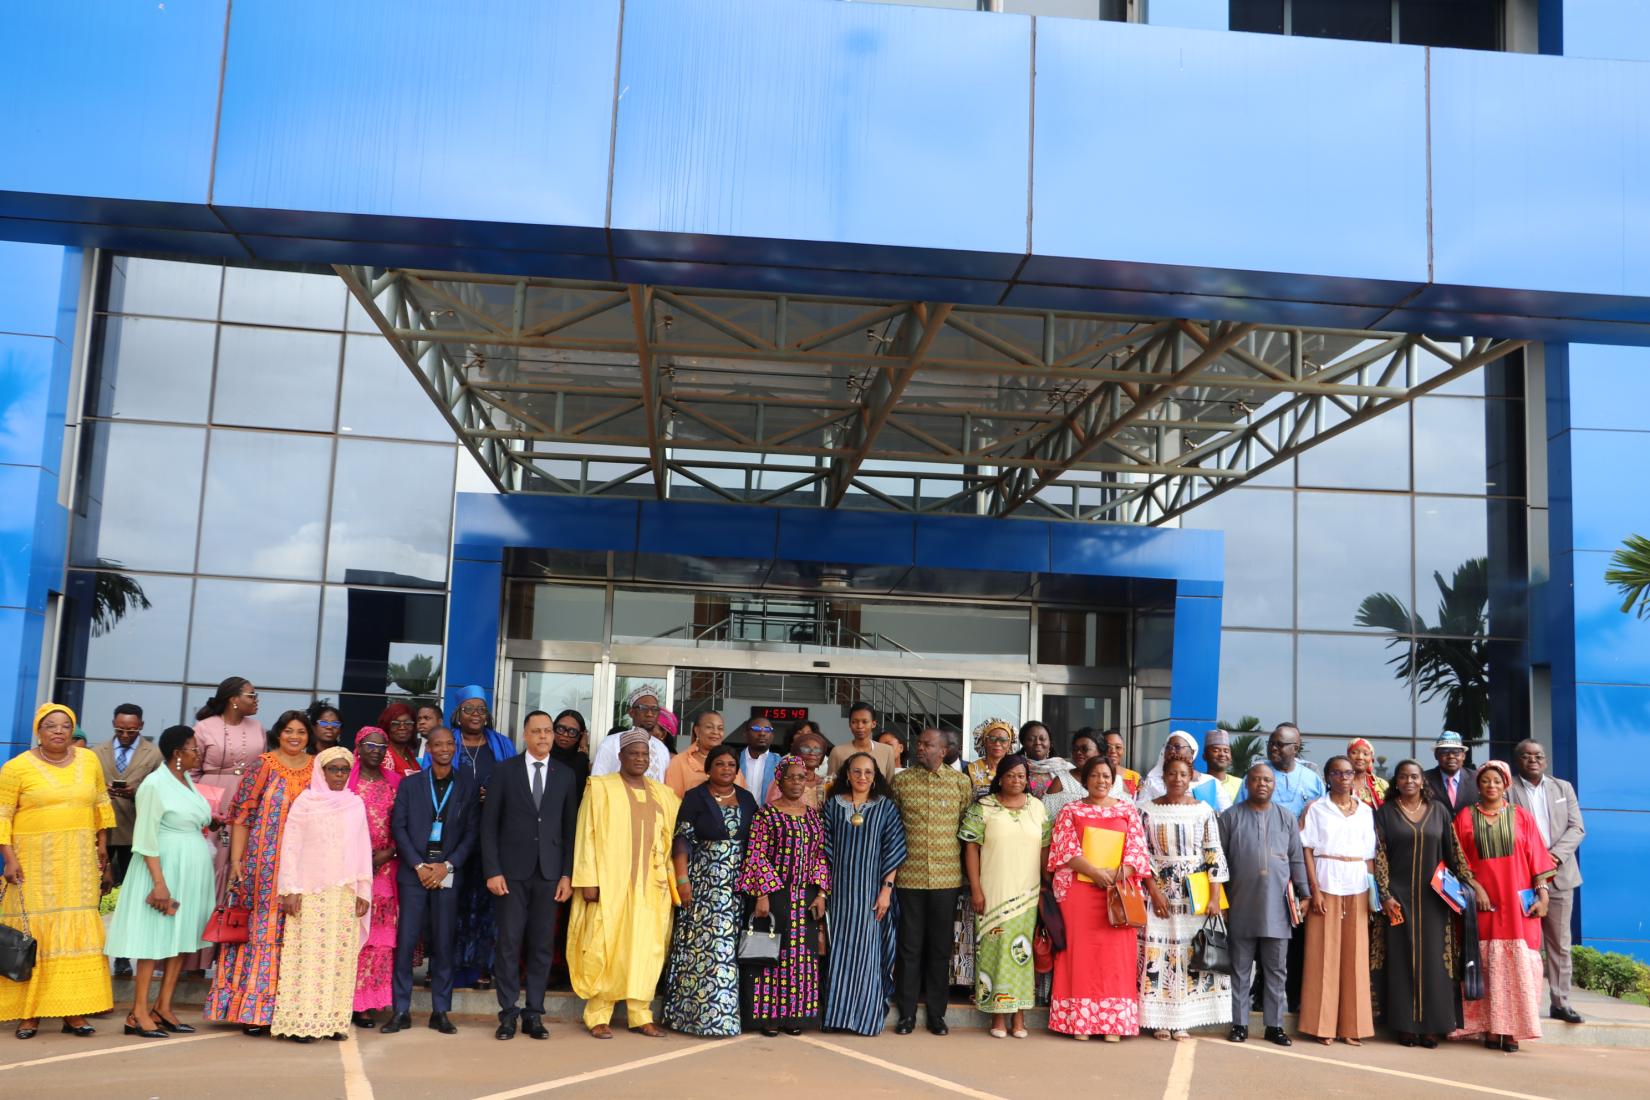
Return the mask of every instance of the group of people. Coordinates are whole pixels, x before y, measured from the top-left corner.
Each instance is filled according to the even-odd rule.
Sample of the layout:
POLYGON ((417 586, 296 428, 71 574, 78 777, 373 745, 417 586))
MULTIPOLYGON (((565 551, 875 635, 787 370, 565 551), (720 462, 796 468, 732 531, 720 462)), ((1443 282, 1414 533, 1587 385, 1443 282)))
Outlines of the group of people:
POLYGON ((301 1041, 344 1038, 350 1026, 408 1029, 415 969, 427 961, 434 1029, 448 1035, 454 985, 496 987, 499 1038, 546 1038, 545 995, 553 969, 564 966, 592 1037, 610 1038, 616 1007, 638 1035, 797 1034, 810 1027, 877 1035, 893 1005, 896 1034, 914 1031, 920 1001, 928 1030, 944 1035, 951 987, 965 984, 996 1038, 1026 1037, 1026 1010, 1047 1003, 1049 1030, 1073 1037, 1185 1039, 1193 1027, 1227 1025, 1232 1041, 1245 1041, 1256 972, 1266 1039, 1288 1046, 1282 1014, 1298 1008, 1302 1034, 1359 1044, 1381 1018, 1406 1046, 1472 1034, 1505 1051, 1538 1034, 1543 945, 1554 1017, 1570 1020, 1568 946, 1581 818, 1572 787, 1548 775, 1541 745, 1521 743, 1514 761, 1467 768, 1461 738, 1444 734, 1433 770, 1405 759, 1386 783, 1361 739, 1316 771, 1300 759, 1300 730, 1285 723, 1269 735, 1266 758, 1235 776, 1228 735, 1172 733, 1146 775, 1125 767, 1122 735, 1078 730, 1062 758, 1044 724, 986 721, 975 731, 976 759, 964 764, 955 732, 925 728, 910 747, 886 743, 869 705, 850 708, 848 741, 833 747, 814 723, 799 723, 781 754, 770 722, 752 719, 744 748, 727 744, 721 714, 693 715, 690 746, 674 754, 662 734, 659 689, 642 685, 626 700, 631 724, 584 752, 588 731, 577 711, 528 713, 517 745, 494 729, 484 689, 464 688, 452 715, 396 703, 344 747, 335 707, 284 712, 265 734, 251 683, 230 678, 201 709, 196 722, 145 740, 138 707, 117 708, 111 741, 94 752, 73 746, 74 714, 54 703, 36 713, 34 748, 0 767, 0 847, 6 883, 0 919, 38 939, 38 963, 27 982, 0 981, 0 1015, 32 1038, 42 1017, 62 1018, 66 1033, 92 1035, 87 1017, 111 1008, 110 957, 135 977, 125 1033, 154 1038, 192 1031, 172 1005, 183 972, 211 970, 202 1018, 301 1041), (97 900, 115 884, 122 889, 105 935, 97 900), (1223 931, 1229 958, 1209 949, 1223 931))

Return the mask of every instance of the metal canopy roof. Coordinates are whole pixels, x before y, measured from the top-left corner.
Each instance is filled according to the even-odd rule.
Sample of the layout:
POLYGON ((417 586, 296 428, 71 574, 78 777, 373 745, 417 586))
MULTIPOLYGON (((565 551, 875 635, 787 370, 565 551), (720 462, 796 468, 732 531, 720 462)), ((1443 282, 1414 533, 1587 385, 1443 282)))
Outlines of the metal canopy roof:
POLYGON ((335 268, 502 491, 629 496, 1158 524, 1320 442, 1523 347, 1527 340, 1439 340, 1413 334, 967 306, 938 302, 833 298, 339 265, 335 268))

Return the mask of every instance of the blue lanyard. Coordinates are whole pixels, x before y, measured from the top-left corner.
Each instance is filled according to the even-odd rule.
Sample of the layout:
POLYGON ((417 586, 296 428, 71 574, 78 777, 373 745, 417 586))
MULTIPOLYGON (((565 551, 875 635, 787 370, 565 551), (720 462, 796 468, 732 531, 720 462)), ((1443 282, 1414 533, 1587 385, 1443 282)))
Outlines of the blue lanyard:
POLYGON ((448 786, 444 794, 437 800, 432 772, 427 771, 426 775, 429 785, 432 802, 434 806, 434 816, 436 820, 441 820, 444 812, 444 808, 451 795, 456 784, 456 776, 450 776, 448 786))

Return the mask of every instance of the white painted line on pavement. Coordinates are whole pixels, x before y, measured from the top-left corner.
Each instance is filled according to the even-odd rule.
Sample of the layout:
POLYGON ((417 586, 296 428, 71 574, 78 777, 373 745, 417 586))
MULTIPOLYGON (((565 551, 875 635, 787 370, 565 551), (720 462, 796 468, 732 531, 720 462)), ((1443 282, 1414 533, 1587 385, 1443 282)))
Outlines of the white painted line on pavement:
POLYGON ((127 1045, 114 1046, 0 1065, 0 1072, 8 1071, 37 1066, 109 1055, 124 1054, 173 1049, 184 1044, 231 1037, 239 1032, 219 1032, 219 1033, 169 1037, 166 1041, 153 1040, 127 1045))
POLYGON ((510 1100, 583 1083, 686 1057, 725 1049, 752 1036, 743 1035, 729 1039, 703 1043, 605 1068, 525 1086, 476 1098, 476 1100, 510 1100))
POLYGON ((951 1092, 981 1100, 1006 1100, 996 1094, 985 1092, 844 1047, 807 1035, 799 1036, 799 1041, 849 1057, 883 1069, 951 1092))
POLYGON ((1162 1100, 1190 1100, 1196 1045, 1193 1041, 1183 1039, 1175 1044, 1176 1049, 1162 1100))
POLYGON ((374 1091, 365 1071, 359 1042, 352 1032, 349 1039, 339 1045, 345 1085, 345 1100, 374 1100, 374 1091))
POLYGON ((1253 1043, 1236 1044, 1214 1039, 1203 1038, 1200 1042, 1221 1043, 1224 1047, 1257 1053, 1311 1061, 1333 1066, 1340 1070, 1357 1071, 1386 1075, 1519 1100, 1552 1100, 1552 1098, 1490 1087, 1477 1084, 1377 1066, 1367 1065, 1280 1049, 1270 1045, 1257 1045, 1253 1043))

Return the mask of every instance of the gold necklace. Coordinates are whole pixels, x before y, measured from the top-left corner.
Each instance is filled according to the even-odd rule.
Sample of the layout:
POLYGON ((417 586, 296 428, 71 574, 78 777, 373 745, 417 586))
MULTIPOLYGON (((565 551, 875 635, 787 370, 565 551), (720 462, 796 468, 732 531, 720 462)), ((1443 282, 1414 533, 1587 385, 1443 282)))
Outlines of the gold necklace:
POLYGON ((853 812, 850 818, 850 824, 855 827, 861 826, 864 822, 863 808, 868 804, 868 797, 864 803, 854 803, 850 796, 850 806, 853 812))

